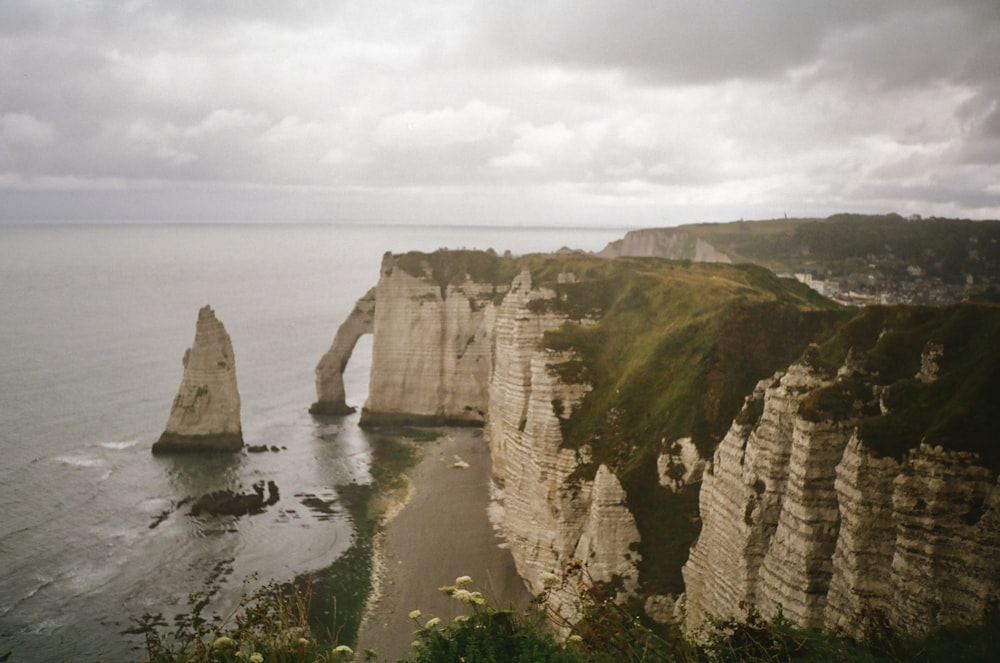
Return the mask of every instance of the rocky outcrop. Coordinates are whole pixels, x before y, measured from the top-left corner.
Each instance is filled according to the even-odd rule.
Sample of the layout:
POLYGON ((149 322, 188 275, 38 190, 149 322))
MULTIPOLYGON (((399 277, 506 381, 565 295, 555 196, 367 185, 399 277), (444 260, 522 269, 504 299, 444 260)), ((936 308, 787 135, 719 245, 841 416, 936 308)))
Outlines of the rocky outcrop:
POLYGON ((696 262, 727 263, 733 262, 729 256, 718 250, 702 238, 675 228, 663 228, 659 229, 645 229, 627 232, 623 239, 609 243, 598 255, 605 258, 613 258, 627 256, 652 257, 662 257, 675 260, 691 260, 696 262))
POLYGON ((317 414, 341 415, 354 412, 355 408, 347 405, 343 378, 343 374, 359 338, 373 332, 376 303, 374 287, 358 300, 349 316, 339 327, 331 347, 321 359, 316 368, 316 384, 317 400, 310 408, 310 413, 317 414))
MULTIPOLYGON (((851 417, 816 421, 807 407, 833 381, 803 364, 795 364, 781 377, 761 386, 764 409, 757 422, 735 423, 717 449, 704 477, 700 499, 701 533, 684 568, 688 627, 696 630, 707 614, 736 617, 741 601, 756 604, 765 615, 782 609, 784 616, 803 626, 839 628, 860 636, 874 623, 917 634, 941 625, 979 622, 1000 600, 1000 486, 976 453, 946 450, 920 444, 897 459, 872 452, 851 417)), ((850 378, 851 368, 845 368, 839 378, 850 378)))
MULTIPOLYGON (((401 256, 385 255, 375 292, 374 335, 369 396, 362 413, 362 425, 394 423, 481 425, 484 421, 488 400, 489 380, 493 365, 492 347, 497 305, 510 281, 476 280, 467 272, 443 274, 428 257, 412 254, 401 256)), ((447 251, 430 256, 447 265, 447 251)), ((479 256, 485 260, 503 260, 483 253, 479 256)))
POLYGON ((240 415, 241 404, 237 384, 234 354, 230 337, 210 306, 204 306, 199 312, 194 342, 183 356, 184 371, 180 387, 173 403, 165 431, 151 449, 155 453, 177 453, 188 452, 239 451, 243 446, 240 415))
MULTIPOLYGON (((585 561, 591 576, 597 582, 621 581, 622 591, 634 589, 637 578, 635 549, 640 537, 634 520, 625 503, 625 494, 617 477, 604 464, 588 477, 589 449, 568 449, 563 443, 561 420, 567 419, 590 389, 589 384, 568 382, 559 377, 559 367, 574 358, 574 354, 543 348, 543 334, 562 325, 567 317, 537 303, 553 299, 557 294, 546 288, 533 288, 531 274, 524 270, 513 282, 496 315, 495 364, 489 392, 490 409, 485 432, 491 448, 495 478, 503 488, 503 528, 519 573, 533 592, 540 593, 545 587, 545 575, 560 572, 571 560, 585 561)), ((554 593, 556 612, 572 620, 572 598, 554 593)))

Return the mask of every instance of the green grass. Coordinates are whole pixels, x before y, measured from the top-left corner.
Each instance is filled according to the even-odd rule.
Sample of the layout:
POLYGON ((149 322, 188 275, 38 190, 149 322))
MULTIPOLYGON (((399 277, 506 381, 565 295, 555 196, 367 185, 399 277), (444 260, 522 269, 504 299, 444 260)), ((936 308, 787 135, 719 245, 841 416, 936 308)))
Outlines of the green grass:
POLYGON ((688 244, 693 244, 694 238, 701 238, 736 262, 753 262, 778 272, 807 272, 821 278, 844 277, 853 273, 873 273, 882 278, 911 280, 906 268, 912 265, 920 266, 926 278, 937 278, 949 284, 963 284, 967 275, 973 276, 977 283, 994 280, 1000 271, 1000 222, 934 218, 909 221, 896 214, 876 215, 839 214, 823 219, 781 219, 711 224, 695 224, 647 232, 667 233, 686 236, 688 244))
POLYGON ((595 462, 579 469, 580 478, 590 478, 599 463, 608 464, 622 482, 642 537, 640 579, 646 591, 679 593, 683 588, 680 569, 698 532, 696 487, 674 493, 658 485, 655 460, 668 442, 690 435, 704 458, 709 456, 758 380, 768 377, 797 358, 808 344, 825 337, 852 314, 799 284, 752 265, 713 265, 642 258, 607 261, 581 255, 568 256, 529 256, 521 263, 530 265, 535 286, 553 289, 557 296, 540 306, 566 314, 571 320, 590 319, 596 324, 569 323, 545 336, 546 348, 575 351, 575 358, 552 368, 564 382, 591 384, 592 390, 568 419, 562 419, 564 444, 569 447, 591 446, 595 462), (559 284, 559 273, 573 272, 576 282, 559 284))
POLYGON ((851 417, 858 418, 861 439, 878 454, 899 459, 922 441, 948 449, 978 452, 987 467, 1000 474, 1000 445, 995 434, 991 410, 1000 399, 1000 311, 1000 306, 987 303, 968 303, 941 308, 907 306, 867 307, 811 353, 811 364, 832 375, 850 354, 863 373, 809 395, 799 412, 811 420, 851 417), (914 379, 921 366, 921 355, 930 344, 943 347, 938 378, 929 384, 914 379), (890 410, 885 416, 878 411, 874 389, 884 390, 882 399, 890 410))

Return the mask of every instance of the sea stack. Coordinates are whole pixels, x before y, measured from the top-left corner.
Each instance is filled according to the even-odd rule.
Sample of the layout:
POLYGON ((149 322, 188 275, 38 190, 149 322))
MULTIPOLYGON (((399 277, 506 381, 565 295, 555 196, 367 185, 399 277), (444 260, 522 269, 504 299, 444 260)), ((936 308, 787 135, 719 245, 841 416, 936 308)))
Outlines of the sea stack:
POLYGON ((183 356, 183 377, 164 432, 152 448, 153 453, 224 452, 239 451, 243 446, 240 413, 241 404, 237 384, 234 355, 230 337, 210 306, 205 305, 199 312, 194 342, 183 356))

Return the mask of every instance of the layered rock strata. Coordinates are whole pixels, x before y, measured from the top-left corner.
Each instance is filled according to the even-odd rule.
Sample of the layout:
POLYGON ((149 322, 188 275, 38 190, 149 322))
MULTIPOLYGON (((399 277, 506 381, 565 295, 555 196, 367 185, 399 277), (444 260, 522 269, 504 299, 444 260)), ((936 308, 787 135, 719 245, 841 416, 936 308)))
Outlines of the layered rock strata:
POLYGON ((786 617, 806 627, 835 627, 860 636, 874 624, 885 624, 902 631, 919 633, 941 625, 979 622, 1000 600, 1000 485, 976 454, 918 445, 899 460, 874 454, 849 420, 813 421, 802 415, 801 403, 832 382, 799 363, 775 380, 760 384, 764 410, 757 422, 735 423, 717 449, 710 467, 705 471, 700 499, 701 533, 684 568, 688 627, 696 630, 707 614, 737 617, 741 603, 756 604, 765 615, 781 609, 786 617))
MULTIPOLYGON (((518 570, 532 592, 541 593, 546 587, 546 575, 560 573, 569 562, 577 560, 586 563, 591 577, 598 582, 621 581, 625 593, 636 588, 639 534, 634 520, 625 503, 625 493, 617 477, 603 464, 590 479, 580 467, 589 462, 589 450, 564 448, 560 420, 568 418, 590 390, 590 385, 562 381, 556 367, 574 358, 572 353, 543 348, 543 334, 564 324, 566 317, 544 306, 532 306, 533 302, 555 298, 553 290, 532 287, 531 273, 524 271, 516 278, 496 315, 495 365, 489 391, 489 415, 486 426, 496 480, 503 488, 503 528, 518 570)), ((573 596, 554 594, 554 610, 571 622, 574 616, 573 596)))
POLYGON ((488 400, 489 380, 493 365, 492 347, 497 304, 508 284, 475 281, 467 273, 451 282, 440 282, 429 263, 425 263, 413 274, 400 264, 401 257, 386 253, 375 292, 374 333, 369 396, 362 413, 362 425, 394 423, 481 425, 484 421, 488 400))
POLYGON ((598 255, 605 258, 613 258, 627 256, 652 257, 663 257, 676 260, 691 260, 697 262, 722 263, 732 263, 731 258, 723 252, 717 250, 708 242, 701 238, 677 229, 644 229, 627 232, 623 239, 609 243, 598 255))
POLYGON ((199 312, 193 345, 185 352, 182 362, 184 369, 181 383, 173 403, 165 430, 152 449, 154 453, 179 453, 188 452, 239 451, 243 446, 240 412, 241 406, 237 383, 234 353, 230 337, 210 306, 204 306, 199 312))
POLYGON ((315 368, 317 400, 310 408, 310 413, 317 414, 341 415, 354 412, 355 408, 347 404, 343 378, 344 371, 360 337, 373 332, 376 304, 376 289, 372 288, 357 301, 351 313, 338 329, 330 348, 315 368))

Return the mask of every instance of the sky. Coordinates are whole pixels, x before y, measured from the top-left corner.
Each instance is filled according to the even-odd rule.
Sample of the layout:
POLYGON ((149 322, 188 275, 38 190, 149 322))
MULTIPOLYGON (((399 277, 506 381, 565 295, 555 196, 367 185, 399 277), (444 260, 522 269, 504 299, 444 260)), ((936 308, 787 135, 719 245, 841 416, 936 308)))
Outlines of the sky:
POLYGON ((0 220, 231 220, 655 227, 705 221, 888 212, 968 218, 1000 218, 1000 0, 681 1, 627 0, 423 0, 416 2, 369 0, 0 0, 0 220))

